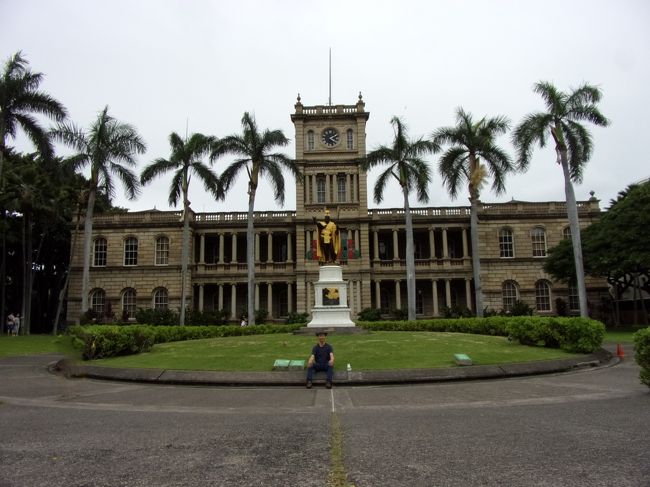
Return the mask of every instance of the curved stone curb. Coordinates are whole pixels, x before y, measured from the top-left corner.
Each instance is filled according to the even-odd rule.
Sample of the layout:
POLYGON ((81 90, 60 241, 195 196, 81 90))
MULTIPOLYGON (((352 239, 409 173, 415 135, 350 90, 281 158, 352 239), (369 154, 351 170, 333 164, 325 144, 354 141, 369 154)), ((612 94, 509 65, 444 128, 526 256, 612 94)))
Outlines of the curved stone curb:
MULTIPOLYGON (((601 348, 597 353, 558 360, 542 361, 499 365, 467 366, 448 368, 359 371, 336 371, 333 382, 337 385, 366 385, 435 382, 462 380, 495 379, 522 376, 563 372, 585 367, 592 367, 611 363, 615 358, 612 353, 601 348)), ((236 386, 304 386, 305 378, 305 371, 241 372, 204 371, 194 371, 159 369, 133 369, 106 367, 76 363, 66 358, 53 364, 50 368, 53 372, 59 372, 70 378, 84 378, 169 384, 236 386)), ((324 383, 324 373, 318 373, 314 383, 324 383)))

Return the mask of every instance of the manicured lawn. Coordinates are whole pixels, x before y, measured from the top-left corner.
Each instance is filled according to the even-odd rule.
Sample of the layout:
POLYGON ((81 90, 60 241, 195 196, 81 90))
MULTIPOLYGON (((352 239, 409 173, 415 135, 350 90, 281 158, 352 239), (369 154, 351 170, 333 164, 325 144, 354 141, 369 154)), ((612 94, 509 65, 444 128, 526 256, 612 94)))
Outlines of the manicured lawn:
POLYGON ((4 335, 0 337, 0 357, 17 356, 29 355, 45 353, 59 353, 74 357, 80 354, 73 349, 70 342, 70 337, 62 336, 55 337, 51 335, 34 335, 13 337, 4 335))
MULTIPOLYGON (((559 350, 524 346, 508 342, 507 338, 464 334, 420 332, 374 332, 361 335, 331 335, 327 341, 333 345, 337 367, 342 370, 349 362, 354 370, 449 367, 454 366, 453 353, 464 353, 470 356, 476 365, 533 361, 570 357, 571 355, 559 350)), ((307 359, 316 341, 314 337, 277 334, 221 338, 168 343, 154 346, 150 353, 93 361, 93 364, 109 366, 189 370, 254 371, 271 371, 275 359, 307 359)))
POLYGON ((634 328, 636 329, 616 330, 610 330, 606 331, 606 334, 604 339, 604 343, 633 343, 633 334, 641 328, 634 328))

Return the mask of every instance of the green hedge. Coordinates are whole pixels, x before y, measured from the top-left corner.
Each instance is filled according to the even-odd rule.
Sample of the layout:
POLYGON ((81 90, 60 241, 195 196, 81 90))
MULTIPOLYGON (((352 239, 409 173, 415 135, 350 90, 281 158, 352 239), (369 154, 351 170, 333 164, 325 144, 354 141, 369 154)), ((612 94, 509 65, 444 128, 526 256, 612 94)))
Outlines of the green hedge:
POLYGON ((650 327, 638 331, 633 335, 635 352, 635 359, 641 368, 640 375, 640 379, 642 383, 650 387, 650 327))
POLYGON ((525 345, 559 348, 572 353, 592 353, 601 347, 605 332, 605 327, 600 321, 576 317, 567 318, 563 317, 517 316, 512 317, 498 316, 492 316, 485 318, 437 319, 433 320, 364 322, 356 323, 370 330, 451 332, 501 336, 507 336, 525 345))
POLYGON ((72 326, 66 332, 72 336, 74 345, 82 350, 82 357, 85 361, 122 355, 134 354, 147 351, 155 344, 176 341, 234 336, 280 333, 289 333, 303 326, 297 323, 296 325, 261 325, 242 327, 238 325, 218 326, 163 326, 141 325, 108 325, 72 326))

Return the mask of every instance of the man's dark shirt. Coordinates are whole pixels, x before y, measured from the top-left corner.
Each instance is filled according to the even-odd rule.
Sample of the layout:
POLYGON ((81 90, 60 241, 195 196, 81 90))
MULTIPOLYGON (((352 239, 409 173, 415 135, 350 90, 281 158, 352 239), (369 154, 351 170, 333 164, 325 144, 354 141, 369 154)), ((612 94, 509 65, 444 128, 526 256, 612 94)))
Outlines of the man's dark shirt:
POLYGON ((330 353, 333 353, 333 348, 330 344, 326 343, 321 347, 319 343, 315 345, 312 350, 312 355, 314 355, 316 364, 324 366, 328 365, 330 358, 330 353))

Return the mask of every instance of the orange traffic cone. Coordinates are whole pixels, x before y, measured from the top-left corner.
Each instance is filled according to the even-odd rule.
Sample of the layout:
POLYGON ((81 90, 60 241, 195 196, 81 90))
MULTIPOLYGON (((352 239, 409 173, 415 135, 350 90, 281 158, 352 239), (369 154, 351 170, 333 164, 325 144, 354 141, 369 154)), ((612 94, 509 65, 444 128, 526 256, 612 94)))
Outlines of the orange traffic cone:
POLYGON ((616 353, 619 358, 622 359, 626 356, 625 355, 622 345, 621 347, 621 344, 617 344, 617 348, 616 353))

